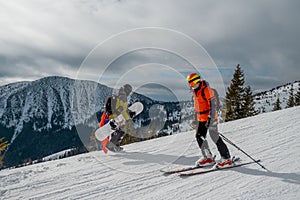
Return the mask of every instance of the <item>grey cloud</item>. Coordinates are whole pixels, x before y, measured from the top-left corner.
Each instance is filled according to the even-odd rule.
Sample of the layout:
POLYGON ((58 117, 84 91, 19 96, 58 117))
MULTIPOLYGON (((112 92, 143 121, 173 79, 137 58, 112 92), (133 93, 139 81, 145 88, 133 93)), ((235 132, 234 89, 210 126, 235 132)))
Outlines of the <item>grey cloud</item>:
MULTIPOLYGON (((300 32, 299 15, 300 2, 296 0, 281 1, 277 0, 257 1, 188 1, 163 1, 158 3, 151 1, 70 1, 56 2, 50 1, 46 2, 30 1, 23 2, 9 1, 3 2, 0 8, 1 27, 0 38, 0 76, 5 77, 20 77, 24 78, 58 74, 73 76, 83 60, 94 47, 114 34, 133 28, 146 26, 165 27, 180 31, 190 36, 204 46, 218 66, 230 68, 227 72, 223 72, 225 83, 229 83, 233 70, 237 63, 241 63, 246 75, 246 80, 253 88, 258 89, 273 87, 277 84, 292 81, 299 78, 299 69, 298 64, 300 60, 299 52, 300 42, 299 38, 300 32), (272 77, 267 79, 262 77, 272 77)), ((111 72, 125 72, 127 66, 132 66, 154 61, 163 64, 174 66, 185 65, 185 61, 165 53, 139 51, 122 57, 113 64, 111 72)), ((102 59, 114 53, 118 47, 118 45, 112 47, 95 61, 97 67, 104 67, 101 63, 102 59)), ((175 40, 173 45, 184 45, 175 40)))

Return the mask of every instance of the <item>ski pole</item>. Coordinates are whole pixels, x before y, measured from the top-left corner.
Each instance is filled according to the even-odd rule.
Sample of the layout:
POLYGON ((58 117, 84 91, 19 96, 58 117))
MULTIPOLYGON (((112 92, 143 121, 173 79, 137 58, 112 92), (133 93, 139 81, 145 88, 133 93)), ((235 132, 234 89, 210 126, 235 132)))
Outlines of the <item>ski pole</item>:
POLYGON ((264 169, 268 171, 263 165, 258 162, 248 154, 244 151, 231 141, 223 135, 224 134, 219 133, 222 138, 227 142, 242 152, 247 156, 250 158, 256 163, 264 169))

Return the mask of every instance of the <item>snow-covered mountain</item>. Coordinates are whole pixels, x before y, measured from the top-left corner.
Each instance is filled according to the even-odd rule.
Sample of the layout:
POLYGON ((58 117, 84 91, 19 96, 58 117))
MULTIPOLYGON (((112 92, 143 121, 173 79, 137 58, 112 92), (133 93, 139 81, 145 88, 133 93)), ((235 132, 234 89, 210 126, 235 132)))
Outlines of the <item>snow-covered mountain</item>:
POLYGON ((104 97, 109 95, 112 93, 112 89, 97 83, 89 81, 76 81, 68 78, 60 77, 46 77, 33 82, 17 83, 11 84, 1 87, 0 106, 0 115, 1 123, 9 128, 10 127, 16 127, 15 131, 15 135, 22 131, 24 124, 34 118, 47 119, 41 123, 37 121, 33 123, 33 131, 40 131, 51 128, 54 124, 63 128, 69 128, 75 125, 73 118, 79 123, 85 121, 89 116, 95 112, 94 108, 99 108, 103 107, 104 97), (80 108, 80 112, 72 112, 75 108, 73 107, 80 108), (75 103, 74 100, 75 96, 77 97, 75 103))
MULTIPOLYGON (((106 98, 112 94, 113 89, 101 84, 90 81, 78 80, 62 77, 55 76, 40 79, 35 81, 15 83, 0 87, 0 138, 3 137, 11 144, 5 153, 4 161, 4 165, 8 167, 28 161, 42 158, 57 152, 72 148, 83 146, 83 138, 79 138, 77 131, 78 128, 86 130, 87 136, 84 140, 89 140, 89 136, 98 126, 100 114, 103 112, 103 106, 106 98)), ((181 109, 181 107, 186 105, 193 106, 189 102, 176 103, 158 102, 139 94, 135 93, 131 96, 130 102, 140 101, 144 104, 145 110, 136 120, 140 120, 139 124, 147 125, 150 120, 147 112, 155 104, 162 105, 166 111, 167 115, 165 134, 170 134, 173 130, 167 131, 182 119, 192 118, 189 109, 181 109)))
POLYGON ((289 97, 289 95, 291 87, 293 87, 295 95, 300 88, 300 81, 294 81, 296 82, 286 84, 281 86, 279 86, 270 90, 262 92, 260 92, 254 95, 255 103, 256 103, 255 108, 261 113, 267 112, 271 112, 273 109, 278 96, 281 103, 281 105, 282 109, 286 108, 289 97))
MULTIPOLYGON (((87 145, 90 141, 90 135, 97 128, 100 115, 103 111, 103 105, 107 96, 112 95, 113 89, 101 84, 92 81, 76 80, 68 78, 55 76, 44 78, 30 82, 23 82, 15 83, 0 87, 0 138, 4 137, 11 144, 5 152, 4 163, 5 168, 33 160, 39 159, 55 153, 69 149, 79 148, 78 153, 86 151, 84 144, 87 145), (78 133, 78 128, 86 133, 83 139, 78 133)), ((155 119, 159 123, 163 122, 163 128, 156 135, 161 136, 170 135, 174 133, 183 132, 191 130, 190 124, 193 119, 193 102, 158 102, 140 94, 134 93, 131 97, 131 103, 138 101, 142 102, 145 108, 142 114, 135 119, 136 124, 143 127, 140 131, 141 134, 149 131, 149 129, 154 127, 154 132, 159 128, 150 125, 155 119), (163 119, 150 116, 149 111, 155 105, 158 110, 163 109, 166 117, 163 119)), ((286 85, 255 95, 257 109, 266 111, 271 111, 278 95, 282 100, 282 107, 284 108, 289 95, 289 91, 290 85, 286 85)), ((295 94, 299 87, 298 82, 293 83, 295 94)), ((94 141, 92 146, 98 146, 94 141)))
MULTIPOLYGON (((300 166, 299 135, 300 123, 295 123, 300 117, 300 106, 289 109, 268 113, 226 123, 220 125, 220 131, 237 145, 256 159, 261 159, 263 165, 270 171, 266 171, 256 164, 249 165, 242 167, 184 178, 175 175, 165 176, 158 170, 165 169, 175 169, 193 165, 198 158, 200 152, 194 137, 194 131, 168 136, 124 146, 125 152, 105 154, 99 151, 82 154, 64 159, 46 162, 15 169, 5 169, 0 172, 1 183, 0 194, 2 199, 145 199, 162 199, 166 200, 183 199, 267 199, 281 200, 283 199, 296 200, 300 199, 300 166)), ((240 151, 228 144, 231 155, 239 156, 244 163, 251 160, 240 151)), ((218 155, 215 145, 208 139, 212 151, 218 155)))
POLYGON ((44 78, 31 82, 27 82, 15 83, 0 87, 1 92, 0 101, 0 136, 5 138, 10 144, 5 154, 4 161, 4 165, 9 166, 19 164, 28 160, 40 158, 65 149, 77 147, 82 145, 74 126, 75 122, 84 124, 86 120, 102 108, 106 96, 112 94, 112 89, 100 84, 94 82, 74 80, 67 78, 54 76, 44 78), (81 113, 73 111, 80 110, 81 113))

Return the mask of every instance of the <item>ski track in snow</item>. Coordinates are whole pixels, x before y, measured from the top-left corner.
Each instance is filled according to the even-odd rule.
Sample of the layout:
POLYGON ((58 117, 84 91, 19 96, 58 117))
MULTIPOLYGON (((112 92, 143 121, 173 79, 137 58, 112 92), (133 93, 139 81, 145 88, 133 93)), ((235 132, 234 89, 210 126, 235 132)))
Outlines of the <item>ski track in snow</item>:
MULTIPOLYGON (((68 158, 46 162, 15 169, 8 169, 0 171, 0 199, 130 199, 268 199, 300 199, 300 146, 299 135, 300 125, 298 121, 300 117, 300 107, 293 108, 239 120, 220 125, 220 131, 227 137, 256 159, 262 159, 262 164, 271 171, 266 171, 256 164, 249 165, 232 169, 184 178, 182 178, 175 174, 167 176, 162 175, 159 169, 176 169, 190 166, 198 159, 199 151, 193 131, 124 146, 125 152, 115 154, 110 152, 107 156, 101 152, 92 152, 68 158)), ((240 157, 245 162, 251 160, 228 143, 231 154, 240 157)), ((215 146, 208 136, 209 144, 213 152, 219 157, 215 146)))

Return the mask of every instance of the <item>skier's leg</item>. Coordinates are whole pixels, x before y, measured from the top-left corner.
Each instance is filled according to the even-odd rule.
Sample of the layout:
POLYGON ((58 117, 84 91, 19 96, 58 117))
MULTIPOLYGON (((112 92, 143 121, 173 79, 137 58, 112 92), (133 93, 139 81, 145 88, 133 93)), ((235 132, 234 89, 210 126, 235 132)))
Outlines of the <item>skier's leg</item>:
POLYGON ((107 148, 106 147, 109 141, 109 135, 108 137, 101 141, 100 140, 101 143, 102 149, 106 155, 107 151, 107 148))
POLYGON ((113 152, 118 152, 122 150, 122 148, 118 146, 117 146, 113 143, 110 141, 109 141, 106 146, 107 149, 113 152))
POLYGON ((120 143, 125 133, 124 132, 120 130, 117 130, 111 134, 111 140, 107 143, 106 148, 111 151, 116 152, 118 152, 122 150, 124 148, 120 147, 120 143))
POLYGON ((196 134, 196 138, 199 146, 201 150, 203 156, 195 162, 196 167, 197 166, 206 166, 214 164, 214 163, 211 152, 210 152, 207 140, 206 139, 207 131, 207 127, 205 126, 206 122, 199 122, 198 125, 196 134))
POLYGON ((116 144, 118 140, 119 136, 118 135, 119 133, 117 129, 116 131, 115 131, 111 134, 111 138, 110 142, 113 142, 111 143, 116 144))
POLYGON ((206 157, 212 157, 212 155, 209 149, 208 143, 206 139, 207 131, 207 127, 205 126, 206 122, 198 122, 198 125, 196 134, 196 138, 199 146, 201 150, 203 156, 206 157))
POLYGON ((125 134, 125 132, 121 130, 119 130, 118 137, 118 138, 115 144, 118 146, 120 146, 122 140, 125 134))
POLYGON ((137 131, 135 130, 133 121, 130 119, 131 120, 127 120, 125 124, 125 125, 126 126, 121 128, 124 133, 125 131, 124 135, 126 133, 134 137, 137 137, 137 131))
POLYGON ((125 132, 119 129, 120 130, 116 130, 113 134, 112 132, 111 139, 110 141, 114 144, 118 146, 120 146, 121 141, 123 138, 125 134, 125 132))
POLYGON ((226 144, 224 143, 222 139, 219 135, 218 129, 217 126, 212 126, 214 127, 209 127, 209 132, 211 137, 213 141, 217 146, 219 152, 222 158, 227 159, 231 158, 230 157, 230 154, 226 144))

